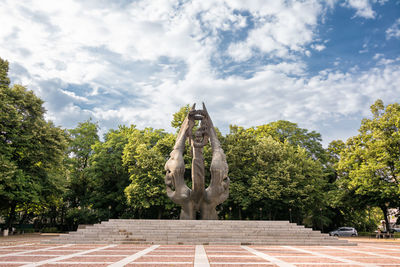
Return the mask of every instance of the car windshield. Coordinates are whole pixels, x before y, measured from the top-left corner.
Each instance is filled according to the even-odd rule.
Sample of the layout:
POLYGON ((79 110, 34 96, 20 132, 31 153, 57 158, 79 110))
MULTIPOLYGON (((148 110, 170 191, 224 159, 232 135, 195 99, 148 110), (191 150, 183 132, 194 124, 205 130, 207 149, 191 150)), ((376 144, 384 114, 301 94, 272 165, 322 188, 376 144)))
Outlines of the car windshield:
POLYGON ((353 228, 346 227, 342 227, 342 228, 337 229, 340 231, 353 231, 353 228))

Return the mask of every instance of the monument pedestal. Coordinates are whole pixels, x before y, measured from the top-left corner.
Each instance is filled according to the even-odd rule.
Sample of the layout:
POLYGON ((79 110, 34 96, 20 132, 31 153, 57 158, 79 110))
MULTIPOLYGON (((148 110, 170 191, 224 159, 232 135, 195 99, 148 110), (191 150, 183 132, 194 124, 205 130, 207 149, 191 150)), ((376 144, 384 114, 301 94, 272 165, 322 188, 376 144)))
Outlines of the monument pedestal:
POLYGON ((325 245, 333 246, 354 245, 346 240, 340 240, 336 237, 333 237, 308 228, 284 221, 243 221, 211 220, 146 220, 124 219, 113 219, 89 227, 49 240, 48 243, 110 244, 114 243, 123 244, 180 244, 215 245, 219 244, 228 245, 325 245))

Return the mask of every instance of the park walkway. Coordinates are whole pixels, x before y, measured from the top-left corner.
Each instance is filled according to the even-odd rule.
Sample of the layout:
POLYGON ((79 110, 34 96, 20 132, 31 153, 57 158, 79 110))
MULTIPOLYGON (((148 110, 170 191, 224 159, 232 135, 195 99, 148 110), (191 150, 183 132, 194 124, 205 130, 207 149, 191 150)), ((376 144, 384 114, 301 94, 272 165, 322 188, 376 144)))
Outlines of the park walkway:
POLYGON ((142 245, 106 244, 102 245, 66 244, 40 244, 37 237, 31 239, 27 237, 12 242, 9 240, 5 242, 5 238, 0 238, 0 266, 109 266, 161 266, 177 266, 181 267, 192 266, 227 266, 231 267, 240 266, 360 266, 400 266, 400 241, 389 242, 384 240, 366 240, 358 239, 358 246, 345 247, 341 246, 227 246, 179 245, 142 245))

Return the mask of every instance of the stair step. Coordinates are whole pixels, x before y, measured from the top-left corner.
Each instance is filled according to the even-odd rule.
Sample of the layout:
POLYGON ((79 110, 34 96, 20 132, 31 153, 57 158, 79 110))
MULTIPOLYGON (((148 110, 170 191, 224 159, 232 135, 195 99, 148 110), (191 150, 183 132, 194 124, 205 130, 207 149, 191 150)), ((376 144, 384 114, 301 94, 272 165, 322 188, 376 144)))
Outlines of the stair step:
POLYGON ((89 226, 45 242, 48 243, 103 244, 176 244, 202 244, 263 245, 356 245, 345 240, 340 240, 336 237, 332 237, 309 228, 284 221, 219 221, 165 220, 144 220, 112 219, 112 220, 89 226))

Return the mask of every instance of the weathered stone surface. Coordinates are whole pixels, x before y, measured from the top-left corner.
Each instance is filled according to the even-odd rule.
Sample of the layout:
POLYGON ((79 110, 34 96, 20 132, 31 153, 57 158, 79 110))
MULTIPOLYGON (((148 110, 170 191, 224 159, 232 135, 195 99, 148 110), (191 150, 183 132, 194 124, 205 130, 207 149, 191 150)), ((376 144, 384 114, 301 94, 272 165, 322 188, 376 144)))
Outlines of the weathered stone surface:
POLYGON ((211 119, 203 102, 203 110, 195 110, 195 103, 183 122, 177 137, 175 145, 165 166, 166 174, 165 181, 167 188, 167 193, 171 200, 182 207, 180 217, 183 220, 192 220, 196 219, 196 214, 200 212, 200 218, 206 220, 214 220, 219 219, 215 207, 227 199, 229 194, 229 188, 228 167, 225 155, 221 147, 211 119), (185 184, 184 177, 185 167, 183 155, 187 138, 191 147, 192 155, 192 187, 191 189, 185 184), (205 190, 205 177, 203 149, 209 140, 212 149, 211 174, 211 179, 210 184, 205 190), (196 120, 201 121, 200 126, 193 135, 193 128, 196 120))
POLYGON ((355 243, 350 243, 346 240, 340 240, 336 237, 321 233, 287 221, 239 221, 217 220, 208 220, 200 222, 193 220, 145 220, 123 219, 110 219, 110 221, 103 222, 74 232, 51 239, 46 243, 87 244, 171 244, 177 245, 182 244, 190 245, 193 244, 206 244, 210 245, 214 244, 237 245, 272 245, 276 246, 285 245, 319 245, 334 246, 355 245, 355 243))

